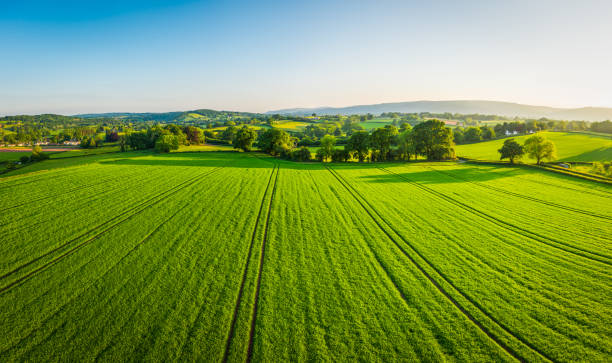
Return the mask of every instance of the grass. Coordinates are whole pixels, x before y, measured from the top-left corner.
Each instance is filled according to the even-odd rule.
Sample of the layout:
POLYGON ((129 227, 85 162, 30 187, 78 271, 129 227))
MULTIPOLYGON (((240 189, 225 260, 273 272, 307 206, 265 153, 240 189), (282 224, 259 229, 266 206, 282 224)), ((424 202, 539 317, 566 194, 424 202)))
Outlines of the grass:
MULTIPOLYGON (((608 161, 612 160, 612 137, 592 134, 588 133, 548 132, 541 132, 539 133, 556 144, 558 161, 608 161)), ((455 149, 457 156, 485 160, 499 160, 499 154, 497 151, 502 145, 505 139, 499 139, 490 141, 461 145, 457 145, 455 149)), ((516 141, 522 144, 531 135, 513 137, 516 141)), ((532 162, 536 161, 528 158, 524 157, 523 161, 532 162)))
POLYGON ((282 129, 289 131, 303 131, 306 126, 311 125, 311 123, 302 122, 294 121, 286 121, 284 122, 279 122, 275 124, 274 123, 274 127, 282 129))
POLYGON ((288 162, 253 153, 209 152, 203 147, 191 147, 167 155, 139 152, 106 154, 39 162, 25 175, 18 170, 0 178, 2 197, 0 266, 0 361, 75 360, 117 360, 246 361, 344 361, 348 360, 461 361, 609 361, 612 356, 612 320, 610 231, 612 187, 532 169, 453 163, 324 164, 288 162))
POLYGON ((0 162, 7 161, 18 161, 20 157, 25 156, 30 156, 32 152, 30 150, 28 151, 12 151, 4 152, 0 151, 0 162))
POLYGON ((384 127, 386 125, 392 124, 393 120, 394 119, 388 118, 374 118, 374 119, 367 121, 366 121, 359 123, 364 129, 369 131, 373 129, 384 127))

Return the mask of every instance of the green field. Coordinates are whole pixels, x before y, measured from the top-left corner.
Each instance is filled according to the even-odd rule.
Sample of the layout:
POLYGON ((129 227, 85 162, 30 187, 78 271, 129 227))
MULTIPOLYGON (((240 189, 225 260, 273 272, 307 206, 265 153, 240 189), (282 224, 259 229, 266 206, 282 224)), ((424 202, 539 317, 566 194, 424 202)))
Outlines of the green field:
MULTIPOLYGON (((608 161, 612 160, 612 137, 609 135, 585 133, 545 132, 539 133, 555 143, 557 150, 558 161, 608 161)), ((458 145, 455 148, 457 156, 485 160, 499 160, 499 154, 497 151, 502 145, 505 139, 500 139, 489 141, 476 143, 472 144, 458 145)), ((516 141, 522 144, 531 135, 513 137, 516 141)), ((530 159, 525 156, 524 161, 532 162, 536 161, 530 159)))
POLYGON ((393 119, 389 118, 377 118, 359 123, 364 129, 369 131, 374 129, 383 127, 387 125, 392 124, 393 119))
POLYGON ((1 177, 0 254, 0 361, 224 361, 518 361, 612 361, 612 187, 539 170, 458 163, 321 164, 288 162, 252 153, 220 152, 182 152, 163 154, 132 152, 43 161, 1 177))
POLYGON ((0 152, 0 162, 7 161, 18 161, 20 157, 25 156, 29 156, 31 155, 31 151, 12 151, 8 152, 4 151, 5 152, 0 152))

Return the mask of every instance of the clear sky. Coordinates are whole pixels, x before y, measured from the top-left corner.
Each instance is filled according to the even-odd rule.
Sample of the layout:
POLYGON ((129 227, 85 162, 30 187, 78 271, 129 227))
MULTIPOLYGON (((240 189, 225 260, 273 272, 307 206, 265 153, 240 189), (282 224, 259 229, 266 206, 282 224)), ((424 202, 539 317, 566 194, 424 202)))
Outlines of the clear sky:
POLYGON ((0 0, 0 114, 163 111, 207 108, 256 112, 289 107, 336 106, 418 100, 481 99, 565 107, 596 106, 612 107, 612 0, 595 0, 369 1, 175 1, 164 0, 134 1, 0 0))

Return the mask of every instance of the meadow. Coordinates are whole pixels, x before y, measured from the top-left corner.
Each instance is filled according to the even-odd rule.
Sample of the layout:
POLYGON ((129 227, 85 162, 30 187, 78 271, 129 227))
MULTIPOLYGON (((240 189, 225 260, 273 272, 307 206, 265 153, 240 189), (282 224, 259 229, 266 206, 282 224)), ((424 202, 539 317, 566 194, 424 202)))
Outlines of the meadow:
POLYGON ((380 163, 372 164, 291 163, 260 154, 217 151, 161 154, 138 152, 104 154, 40 162, 0 177, 0 236, 0 360, 5 361, 114 361, 127 359, 158 361, 418 361, 610 361, 612 357, 612 236, 612 186, 533 169, 449 162, 380 163))
MULTIPOLYGON (((608 161, 612 160, 612 138, 610 135, 581 132, 539 132, 540 135, 544 136, 556 144, 558 159, 560 161, 582 161, 586 162, 595 161, 608 161)), ((457 156, 475 159, 488 160, 499 160, 499 153, 497 152, 502 146, 504 139, 495 140, 455 146, 457 156)), ((515 136, 516 141, 522 144, 531 135, 515 136)), ((529 162, 536 162, 526 156, 522 160, 529 162)))

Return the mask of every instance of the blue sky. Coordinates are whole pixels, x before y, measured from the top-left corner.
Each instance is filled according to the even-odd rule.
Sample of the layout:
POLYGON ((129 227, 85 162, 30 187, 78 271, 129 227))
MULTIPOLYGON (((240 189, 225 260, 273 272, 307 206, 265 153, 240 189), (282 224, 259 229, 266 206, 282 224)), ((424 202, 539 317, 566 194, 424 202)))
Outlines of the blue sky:
POLYGON ((612 11, 611 1, 519 1, 316 1, 302 2, 276 1, 66 1, 0 0, 0 114, 105 112, 118 111, 164 111, 203 108, 260 111, 290 107, 335 106, 430 99, 486 99, 565 107, 612 106, 612 23, 608 19, 612 11))

